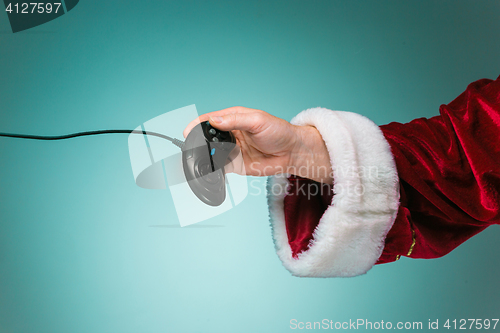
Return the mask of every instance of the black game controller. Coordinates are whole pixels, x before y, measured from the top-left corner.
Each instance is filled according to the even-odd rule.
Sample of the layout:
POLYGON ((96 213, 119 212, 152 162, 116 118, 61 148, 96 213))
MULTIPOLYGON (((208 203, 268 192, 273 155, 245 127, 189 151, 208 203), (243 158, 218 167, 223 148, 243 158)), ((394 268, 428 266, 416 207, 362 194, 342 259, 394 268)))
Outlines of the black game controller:
POLYGON ((213 127, 206 121, 195 126, 188 135, 182 149, 182 158, 184 173, 187 181, 192 191, 200 200, 209 205, 214 206, 219 206, 224 202, 226 194, 224 166, 231 161, 235 151, 236 143, 235 137, 231 132, 221 131, 213 127))

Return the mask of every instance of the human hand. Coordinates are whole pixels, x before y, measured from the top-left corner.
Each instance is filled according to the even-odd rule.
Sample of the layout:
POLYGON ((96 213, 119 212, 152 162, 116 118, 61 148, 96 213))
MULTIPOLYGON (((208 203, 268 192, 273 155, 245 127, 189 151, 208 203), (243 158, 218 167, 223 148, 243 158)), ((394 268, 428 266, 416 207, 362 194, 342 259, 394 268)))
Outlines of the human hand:
POLYGON ((331 167, 328 152, 321 136, 313 126, 295 126, 284 120, 261 110, 252 109, 243 107, 234 107, 205 114, 192 121, 183 132, 185 138, 196 124, 208 120, 212 126, 220 130, 232 132, 242 153, 242 161, 234 161, 226 167, 226 172, 233 172, 238 174, 256 176, 267 176, 285 173, 292 174, 322 182, 331 183, 331 167))

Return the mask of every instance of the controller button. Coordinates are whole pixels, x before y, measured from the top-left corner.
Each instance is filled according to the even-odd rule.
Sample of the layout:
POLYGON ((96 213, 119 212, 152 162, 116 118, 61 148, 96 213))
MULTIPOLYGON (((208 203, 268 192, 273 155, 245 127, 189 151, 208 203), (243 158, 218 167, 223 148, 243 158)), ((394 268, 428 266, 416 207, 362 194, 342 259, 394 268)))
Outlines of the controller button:
POLYGON ((209 133, 213 135, 217 134, 216 133, 216 130, 212 128, 212 129, 209 130, 209 133))
POLYGON ((212 139, 213 142, 217 142, 220 140, 216 137, 215 137, 213 138, 212 139))

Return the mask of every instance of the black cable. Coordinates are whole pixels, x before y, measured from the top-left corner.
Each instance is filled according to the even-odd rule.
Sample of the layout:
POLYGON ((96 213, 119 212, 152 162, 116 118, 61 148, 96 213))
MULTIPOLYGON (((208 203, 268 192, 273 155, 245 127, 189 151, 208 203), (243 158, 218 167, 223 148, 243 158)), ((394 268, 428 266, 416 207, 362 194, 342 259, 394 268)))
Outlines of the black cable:
POLYGON ((66 135, 56 136, 50 136, 28 135, 8 133, 0 133, 0 137, 5 137, 26 139, 41 140, 61 140, 73 138, 83 136, 87 136, 105 134, 113 134, 117 133, 132 134, 138 134, 149 135, 159 137, 170 141, 177 146, 182 149, 184 143, 180 140, 161 134, 153 132, 134 130, 98 130, 94 131, 90 131, 74 133, 66 135))

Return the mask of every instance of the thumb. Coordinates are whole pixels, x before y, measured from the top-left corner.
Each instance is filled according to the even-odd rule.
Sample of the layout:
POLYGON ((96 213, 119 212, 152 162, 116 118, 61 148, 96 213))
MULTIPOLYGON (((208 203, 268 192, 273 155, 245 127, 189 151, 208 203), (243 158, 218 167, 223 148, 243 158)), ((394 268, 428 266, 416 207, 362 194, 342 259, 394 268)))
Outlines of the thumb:
POLYGON ((263 114, 254 112, 256 113, 239 113, 229 114, 221 116, 210 116, 209 121, 212 126, 220 130, 226 131, 237 130, 245 131, 251 133, 256 133, 261 131, 263 126, 266 124, 263 114))

